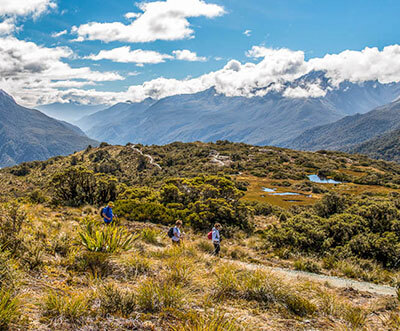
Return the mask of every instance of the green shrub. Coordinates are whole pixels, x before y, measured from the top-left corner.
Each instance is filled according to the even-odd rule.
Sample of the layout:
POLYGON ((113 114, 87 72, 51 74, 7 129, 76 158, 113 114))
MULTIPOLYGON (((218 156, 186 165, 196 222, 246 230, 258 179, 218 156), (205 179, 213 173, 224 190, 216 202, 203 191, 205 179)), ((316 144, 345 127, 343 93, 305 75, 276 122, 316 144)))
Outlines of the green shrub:
POLYGON ((61 203, 72 206, 79 206, 85 204, 95 205, 96 204, 102 204, 112 200, 115 200, 117 195, 117 182, 116 178, 102 174, 95 174, 94 172, 83 167, 70 167, 54 175, 49 183, 53 191, 54 202, 61 203))
POLYGON ((139 235, 135 235, 129 234, 125 228, 113 225, 101 225, 89 219, 85 221, 85 223, 79 233, 80 243, 88 250, 94 252, 100 252, 111 253, 128 250, 132 247, 133 241, 138 238, 139 235))

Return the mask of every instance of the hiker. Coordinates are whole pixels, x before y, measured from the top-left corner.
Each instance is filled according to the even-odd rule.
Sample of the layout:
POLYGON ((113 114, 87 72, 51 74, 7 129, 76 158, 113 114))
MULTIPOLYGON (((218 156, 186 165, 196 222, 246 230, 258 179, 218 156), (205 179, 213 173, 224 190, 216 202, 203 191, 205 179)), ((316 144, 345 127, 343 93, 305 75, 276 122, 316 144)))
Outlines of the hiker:
POLYGON ((214 250, 213 255, 218 256, 220 255, 220 240, 221 242, 220 232, 221 228, 222 228, 220 223, 216 223, 213 228, 212 231, 212 241, 214 246, 214 250))
POLYGON ((112 223, 114 216, 112 208, 114 207, 114 203, 111 201, 109 202, 108 202, 107 206, 103 208, 101 214, 104 220, 105 224, 109 224, 112 223))
POLYGON ((181 220, 177 220, 174 227, 169 230, 168 235, 171 238, 173 246, 174 245, 179 245, 181 244, 181 240, 182 234, 180 230, 181 225, 182 227, 182 222, 181 220))

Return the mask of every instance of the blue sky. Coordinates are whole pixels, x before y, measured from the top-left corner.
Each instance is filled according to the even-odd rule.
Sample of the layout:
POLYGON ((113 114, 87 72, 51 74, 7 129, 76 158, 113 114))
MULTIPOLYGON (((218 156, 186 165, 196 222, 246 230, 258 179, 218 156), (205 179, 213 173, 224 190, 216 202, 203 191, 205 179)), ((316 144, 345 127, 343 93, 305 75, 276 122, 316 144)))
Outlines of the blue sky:
MULTIPOLYGON (((54 58, 72 68, 86 68, 94 72, 112 72, 120 75, 120 79, 94 79, 81 76, 55 75, 56 79, 46 76, 51 82, 91 80, 92 84, 78 88, 82 90, 93 90, 101 92, 126 92, 130 86, 140 85, 160 77, 182 80, 191 77, 199 77, 210 72, 221 70, 231 59, 243 63, 256 63, 265 59, 265 54, 251 57, 247 52, 256 46, 274 50, 285 48, 295 51, 303 51, 305 61, 314 58, 322 58, 327 54, 338 54, 346 50, 360 51, 367 47, 377 47, 381 51, 385 46, 398 45, 400 37, 400 21, 397 16, 400 11, 400 1, 392 0, 367 0, 337 1, 305 0, 205 0, 189 0, 203 4, 205 13, 193 17, 187 14, 184 18, 190 25, 191 33, 182 38, 179 31, 170 32, 176 36, 165 40, 161 38, 144 42, 122 40, 111 36, 106 40, 92 36, 89 28, 81 33, 81 27, 90 22, 121 24, 127 26, 137 18, 127 19, 124 15, 129 12, 144 13, 136 6, 143 1, 122 0, 114 1, 84 0, 14 0, 22 4, 32 2, 33 10, 21 14, 15 7, 1 13, 0 21, 13 20, 14 28, 1 38, 14 38, 20 41, 30 41, 43 49, 69 48, 70 55, 54 58), (130 53, 138 49, 145 51, 153 51, 166 56, 160 63, 148 63, 140 64, 116 58, 120 53, 113 55, 113 59, 93 59, 102 51, 109 51, 130 46, 130 53), (189 50, 192 56, 198 57, 190 62, 186 57, 179 60, 174 51, 189 50), (40 3, 47 8, 35 9, 40 3), (57 37, 53 35, 66 31, 57 37), (91 59, 85 58, 92 55, 91 59)), ((56 93, 49 91, 49 96, 39 101, 34 100, 33 93, 24 94, 28 103, 57 101, 61 98, 68 99, 68 93, 56 93)), ((66 92, 72 87, 55 87, 56 91, 66 92)), ((137 92, 132 98, 140 98, 142 92, 137 92)), ((10 86, 10 81, 3 80, 3 86, 10 86)), ((184 4, 186 0, 170 0, 184 4)), ((18 93, 17 84, 12 92, 18 93)), ((156 6, 150 10, 157 10, 156 6)), ((166 2, 160 0, 156 3, 166 2)), ((110 30, 111 26, 105 28, 110 30)))

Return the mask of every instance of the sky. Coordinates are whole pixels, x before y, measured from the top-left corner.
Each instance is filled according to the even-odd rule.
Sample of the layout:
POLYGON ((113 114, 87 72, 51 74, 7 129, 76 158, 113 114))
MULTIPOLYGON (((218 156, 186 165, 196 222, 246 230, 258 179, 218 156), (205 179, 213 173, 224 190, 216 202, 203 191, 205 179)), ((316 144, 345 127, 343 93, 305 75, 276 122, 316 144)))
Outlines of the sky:
POLYGON ((400 19, 400 0, 342 0, 332 1, 310 0, 165 0, 134 1, 130 0, 107 1, 93 0, 0 0, 0 88, 14 96, 19 103, 28 106, 57 102, 105 103, 110 104, 124 100, 140 101, 147 97, 160 98, 170 95, 185 93, 194 93, 213 87, 220 93, 245 96, 264 95, 271 90, 278 90, 288 97, 321 97, 327 92, 317 81, 295 89, 284 85, 314 70, 323 70, 335 87, 346 79, 357 83, 372 79, 387 83, 400 82, 400 19))

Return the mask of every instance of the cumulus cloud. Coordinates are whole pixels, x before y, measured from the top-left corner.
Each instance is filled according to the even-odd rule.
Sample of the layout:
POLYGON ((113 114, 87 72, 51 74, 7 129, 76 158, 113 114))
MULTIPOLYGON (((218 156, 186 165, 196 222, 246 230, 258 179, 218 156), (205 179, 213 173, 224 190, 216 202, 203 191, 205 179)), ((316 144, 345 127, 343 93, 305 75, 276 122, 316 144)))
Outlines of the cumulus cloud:
POLYGON ((94 71, 88 67, 73 68, 63 60, 73 58, 73 53, 71 49, 67 47, 58 47, 50 48, 36 45, 36 43, 19 40, 14 37, 4 37, 0 39, 0 87, 19 97, 25 101, 25 104, 31 105, 36 103, 41 94, 49 94, 50 98, 55 88, 64 87, 81 87, 87 85, 93 85, 93 82, 99 82, 121 80, 125 78, 114 72, 104 72, 94 71))
POLYGON ((166 60, 170 60, 175 59, 185 61, 207 61, 206 57, 202 57, 197 55, 196 53, 189 50, 176 50, 172 52, 172 55, 159 53, 160 52, 139 49, 133 50, 128 46, 121 47, 108 50, 102 50, 97 54, 92 54, 84 58, 96 61, 103 60, 110 60, 114 62, 127 63, 135 63, 139 66, 143 66, 145 64, 153 64, 162 63, 166 60))
POLYGON ((356 83, 360 83, 365 81, 376 80, 382 83, 400 82, 400 45, 386 46, 382 51, 375 48, 366 48, 361 51, 345 51, 341 53, 320 58, 314 58, 306 61, 302 51, 294 51, 287 49, 272 49, 260 46, 256 46, 246 53, 248 57, 260 60, 256 63, 250 62, 244 63, 234 60, 229 61, 222 69, 194 78, 183 80, 160 78, 146 82, 142 85, 132 86, 124 94, 124 98, 128 97, 133 100, 139 101, 147 97, 160 98, 176 94, 195 93, 213 87, 220 93, 230 96, 242 96, 247 97, 262 96, 272 91, 282 93, 283 96, 292 98, 321 97, 325 96, 329 89, 335 88, 342 82, 347 80, 356 83), (332 84, 327 88, 322 86, 321 82, 317 80, 304 81, 298 87, 290 84, 312 71, 323 71, 332 84))
POLYGON ((353 82, 362 82, 372 80, 377 80, 382 83, 400 82, 400 45, 391 45, 386 47, 381 51, 376 47, 371 48, 367 47, 361 51, 346 50, 338 54, 330 54, 326 55, 322 58, 314 58, 309 61, 309 66, 315 70, 320 70, 325 71, 327 76, 332 79, 332 82, 336 85, 345 80, 353 82))
MULTIPOLYGON (((30 46, 25 42, 15 50, 11 46, 4 48, 6 38, 0 39, 0 86, 18 86, 21 90, 16 89, 24 100, 38 101, 38 95, 42 96, 41 100, 52 102, 64 99, 85 102, 111 103, 128 100, 140 101, 148 97, 157 99, 177 94, 195 93, 214 87, 216 92, 229 96, 241 96, 245 97, 262 96, 274 92, 290 98, 322 97, 330 90, 335 88, 343 81, 361 82, 375 80, 383 83, 400 82, 400 45, 392 45, 380 50, 376 48, 366 48, 361 51, 349 51, 306 60, 303 52, 286 49, 272 49, 260 46, 255 46, 245 54, 250 58, 244 63, 232 59, 219 70, 207 73, 198 77, 180 80, 161 77, 148 81, 140 85, 130 86, 127 90, 119 92, 98 91, 94 88, 90 89, 81 89, 79 84, 88 85, 105 80, 121 79, 116 73, 104 73, 92 71, 88 68, 72 68, 63 62, 62 58, 72 56, 70 48, 58 47, 50 49, 37 46, 30 46), (328 86, 317 78, 298 79, 314 71, 323 71, 328 79, 328 86), (49 86, 44 86, 42 82, 50 82, 49 86), (39 51, 44 54, 35 55, 39 51), (9 84, 10 80, 15 85, 9 84), (66 86, 62 90, 61 85, 66 86), (7 77, 11 77, 7 82, 7 77)), ((133 51, 128 49, 125 55, 130 56, 133 51)))
POLYGON ((0 0, 0 16, 26 16, 30 15, 36 17, 42 14, 48 10, 56 7, 56 3, 51 0, 0 0))
POLYGON ((0 23, 0 35, 7 35, 12 33, 16 29, 15 24, 15 20, 12 18, 8 18, 1 22, 0 23))
POLYGON ((137 18, 142 15, 140 14, 142 13, 129 12, 124 15, 125 17, 125 18, 129 19, 136 18, 137 18))
POLYGON ((56 38, 67 34, 67 30, 61 30, 63 31, 53 33, 51 36, 54 38, 56 38))
POLYGON ((196 53, 186 49, 182 50, 177 50, 173 51, 173 55, 174 54, 176 59, 179 60, 194 62, 195 61, 199 61, 203 62, 207 60, 207 58, 205 57, 198 56, 196 53))
POLYGON ((23 18, 29 16, 36 18, 45 12, 57 6, 52 0, 0 0, 0 18, 4 19, 0 24, 0 35, 8 35, 19 29, 16 27, 17 18, 21 17, 23 18))
POLYGON ((90 59, 96 61, 105 59, 110 60, 115 62, 126 63, 149 64, 149 63, 153 64, 165 62, 166 59, 172 59, 173 57, 167 54, 162 54, 155 51, 143 50, 141 49, 131 50, 131 48, 127 46, 116 48, 109 50, 102 50, 96 55, 92 54, 86 57, 86 59, 90 59))
POLYGON ((219 17, 225 13, 224 8, 218 5, 207 3, 202 0, 167 0, 165 1, 142 2, 137 5, 142 12, 141 14, 131 13, 126 14, 128 18, 136 18, 128 25, 118 22, 107 23, 91 22, 77 27, 73 27, 72 32, 78 35, 75 41, 92 40, 99 40, 107 42, 116 41, 133 42, 151 42, 157 40, 178 40, 193 37, 194 32, 187 18, 203 16, 209 18, 219 17))

